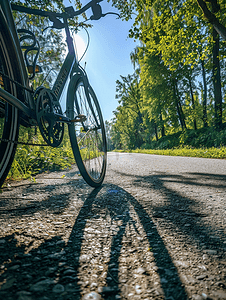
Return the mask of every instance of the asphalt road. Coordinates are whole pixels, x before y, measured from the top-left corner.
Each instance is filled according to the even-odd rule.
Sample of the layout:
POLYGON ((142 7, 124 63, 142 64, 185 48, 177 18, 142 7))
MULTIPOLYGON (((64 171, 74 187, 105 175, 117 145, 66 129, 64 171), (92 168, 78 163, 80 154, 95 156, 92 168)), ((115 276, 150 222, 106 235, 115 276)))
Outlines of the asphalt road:
POLYGON ((76 169, 62 172, 38 175, 34 184, 28 181, 18 183, 4 189, 0 197, 0 299, 38 300, 59 299, 165 299, 171 300, 182 299, 226 299, 226 228, 225 224, 226 176, 226 160, 173 157, 139 154, 109 153, 106 178, 102 187, 95 190, 86 185, 76 169))

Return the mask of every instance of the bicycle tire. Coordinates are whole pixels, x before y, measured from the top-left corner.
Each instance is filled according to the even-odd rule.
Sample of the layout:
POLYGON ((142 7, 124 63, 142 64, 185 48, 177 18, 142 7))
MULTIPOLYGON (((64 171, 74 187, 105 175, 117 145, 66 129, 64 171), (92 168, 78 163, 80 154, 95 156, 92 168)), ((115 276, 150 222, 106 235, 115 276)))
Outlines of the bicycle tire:
POLYGON ((74 85, 73 81, 69 86, 69 90, 67 104, 67 109, 69 118, 72 119, 79 115, 84 115, 86 119, 79 122, 75 122, 68 125, 70 140, 75 159, 76 162, 81 174, 86 182, 93 187, 99 187, 102 183, 104 179, 106 171, 107 155, 107 147, 104 123, 100 107, 96 96, 91 86, 86 87, 82 77, 74 85))
MULTIPOLYGON (((0 98, 0 188, 5 180, 7 176, 13 161, 15 154, 17 145, 19 129, 19 111, 14 107, 10 105, 2 98, 0 98)), ((16 62, 15 57, 15 50, 14 46, 9 29, 3 14, 0 9, 0 70, 2 74, 0 74, 0 87, 17 97, 18 95, 17 87, 8 78, 19 81, 19 67, 16 62)))

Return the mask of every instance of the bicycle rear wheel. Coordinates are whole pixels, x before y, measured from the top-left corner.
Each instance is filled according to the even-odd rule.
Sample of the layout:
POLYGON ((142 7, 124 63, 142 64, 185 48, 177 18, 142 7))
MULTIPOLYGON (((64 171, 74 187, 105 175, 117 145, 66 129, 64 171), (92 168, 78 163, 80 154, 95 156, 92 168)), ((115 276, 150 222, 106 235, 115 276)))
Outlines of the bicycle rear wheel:
POLYGON ((74 119, 79 115, 78 121, 68 125, 71 144, 76 162, 81 174, 85 180, 90 186, 95 187, 100 186, 104 178, 106 170, 107 148, 104 124, 99 104, 94 92, 91 86, 86 87, 81 77, 76 84, 72 83, 69 87, 69 97, 67 103, 67 109, 69 118, 74 119))
MULTIPOLYGON (((19 123, 19 115, 18 110, 10 105, 2 98, 0 98, 0 187, 1 187, 8 173, 14 158, 15 153, 16 149, 16 143, 18 139, 19 123)), ((10 38, 10 34, 6 23, 3 15, 0 10, 0 88, 5 90, 17 97, 17 90, 15 85, 8 79, 10 78, 17 81, 19 69, 15 61, 15 57, 14 48, 13 44, 10 38)))

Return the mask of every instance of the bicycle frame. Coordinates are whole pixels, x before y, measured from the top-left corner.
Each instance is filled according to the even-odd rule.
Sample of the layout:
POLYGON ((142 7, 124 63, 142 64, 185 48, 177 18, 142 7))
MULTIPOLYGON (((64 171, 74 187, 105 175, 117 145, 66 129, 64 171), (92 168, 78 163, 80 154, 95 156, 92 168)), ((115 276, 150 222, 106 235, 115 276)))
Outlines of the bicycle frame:
MULTIPOLYGON (((10 30, 9 34, 10 34, 15 46, 16 51, 14 52, 18 55, 14 58, 20 67, 21 73, 21 82, 24 87, 27 88, 29 87, 29 81, 28 76, 24 62, 22 52, 20 48, 19 40, 18 37, 16 29, 10 6, 9 1, 0 0, 1 8, 5 17, 10 30)), ((22 101, 14 97, 10 94, 2 89, 0 89, 0 96, 1 96, 9 103, 25 113, 27 115, 34 117, 34 110, 35 108, 33 100, 30 94, 25 89, 25 97, 24 101, 22 101), (28 104, 28 106, 22 103, 26 101, 28 104)))
MULTIPOLYGON (((36 120, 35 107, 34 99, 32 95, 29 91, 29 80, 28 75, 24 61, 23 56, 18 37, 9 1, 0 0, 1 7, 3 12, 5 16, 10 29, 10 33, 13 39, 18 54, 16 58, 20 66, 21 71, 22 83, 25 92, 23 101, 15 97, 6 91, 0 88, 0 97, 2 97, 10 104, 17 108, 29 117, 30 125, 34 125, 34 120, 36 120)), ((52 89, 52 91, 55 95, 58 101, 60 100, 63 91, 66 83, 69 77, 72 76, 83 77, 85 83, 88 87, 88 79, 85 72, 79 64, 78 60, 76 59, 75 48, 74 50, 73 40, 70 33, 68 25, 67 18, 64 13, 60 14, 51 12, 47 12, 34 9, 30 9, 12 4, 12 8, 19 11, 31 13, 36 15, 47 16, 45 17, 53 16, 54 18, 58 17, 63 19, 64 28, 66 33, 66 40, 69 52, 68 53, 57 77, 52 89)), ((54 117, 55 121, 69 123, 72 121, 65 116, 55 113, 54 117)), ((78 15, 90 7, 91 7, 90 2, 80 10, 76 12, 74 10, 74 15, 78 15)))

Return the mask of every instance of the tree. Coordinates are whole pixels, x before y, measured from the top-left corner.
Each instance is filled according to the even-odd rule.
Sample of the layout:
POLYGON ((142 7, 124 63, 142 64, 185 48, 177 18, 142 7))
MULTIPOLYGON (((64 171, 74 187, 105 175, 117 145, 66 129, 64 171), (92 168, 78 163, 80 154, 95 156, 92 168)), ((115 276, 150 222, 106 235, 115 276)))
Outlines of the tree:
POLYGON ((207 0, 205 1, 201 0, 197 0, 198 3, 203 12, 204 15, 207 19, 213 26, 219 35, 221 35, 224 40, 226 40, 226 27, 222 24, 221 24, 219 20, 216 16, 215 13, 216 13, 220 10, 220 6, 217 0, 207 0), (212 6, 212 13, 211 11, 208 7, 206 3, 206 2, 210 2, 212 6))
POLYGON ((129 75, 125 77, 121 75, 121 80, 116 80, 116 99, 118 99, 119 105, 114 113, 117 121, 113 125, 113 132, 115 132, 115 145, 117 138, 117 143, 120 147, 133 149, 138 148, 142 145, 143 141, 144 129, 144 124, 143 115, 141 107, 142 106, 141 99, 141 94, 139 84, 139 77, 135 72, 133 75, 129 75))
POLYGON ((114 147, 112 139, 112 123, 111 121, 107 121, 106 119, 105 124, 106 137, 107 141, 107 150, 110 151, 114 149, 114 147))
MULTIPOLYGON (((164 1, 156 0, 129 0, 130 5, 126 5, 126 9, 122 6, 118 6, 121 10, 123 17, 131 17, 132 11, 128 13, 128 9, 134 9, 137 13, 135 21, 130 33, 130 37, 140 39, 152 55, 160 55, 164 63, 170 70, 175 71, 184 68, 188 66, 193 69, 201 67, 203 79, 203 118, 204 126, 207 126, 207 114, 206 110, 207 98, 208 93, 207 89, 213 86, 215 106, 215 127, 221 129, 223 111, 221 86, 222 84, 220 66, 222 62, 220 60, 224 51, 221 47, 218 32, 223 35, 224 29, 223 23, 226 4, 224 0, 210 0, 193 2, 193 0, 168 0, 164 1), (206 74, 212 69, 212 83, 208 85, 205 78, 206 74), (203 63, 209 61, 212 55, 212 65, 203 63), (209 69, 204 69, 208 66, 209 69), (212 23, 214 27, 212 30, 212 23)), ((185 127, 183 120, 183 114, 180 113, 180 104, 178 101, 178 113, 182 126, 185 127)), ((121 0, 113 1, 114 5, 121 4, 121 0)), ((175 88, 177 83, 174 81, 175 88)), ((188 88, 191 90, 192 85, 188 88)), ((177 88, 175 91, 175 98, 177 88)))
POLYGON ((204 62, 205 61, 201 60, 202 73, 203 85, 202 93, 203 103, 203 117, 202 115, 203 125, 205 127, 207 127, 207 88, 206 71, 204 66, 204 62))

